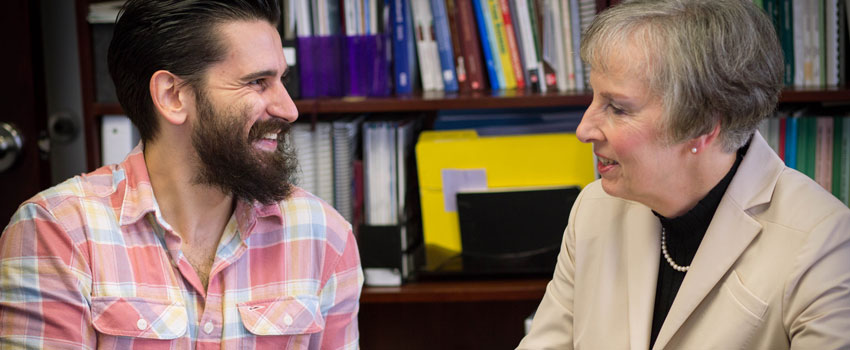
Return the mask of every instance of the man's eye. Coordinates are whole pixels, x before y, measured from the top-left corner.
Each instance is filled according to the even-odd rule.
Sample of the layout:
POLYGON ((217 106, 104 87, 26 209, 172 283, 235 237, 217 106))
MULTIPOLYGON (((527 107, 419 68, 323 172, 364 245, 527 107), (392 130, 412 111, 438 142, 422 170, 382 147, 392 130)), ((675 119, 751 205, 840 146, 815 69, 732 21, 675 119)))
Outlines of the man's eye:
POLYGON ((263 85, 264 80, 262 79, 257 79, 252 81, 251 81, 247 84, 252 85, 263 85))

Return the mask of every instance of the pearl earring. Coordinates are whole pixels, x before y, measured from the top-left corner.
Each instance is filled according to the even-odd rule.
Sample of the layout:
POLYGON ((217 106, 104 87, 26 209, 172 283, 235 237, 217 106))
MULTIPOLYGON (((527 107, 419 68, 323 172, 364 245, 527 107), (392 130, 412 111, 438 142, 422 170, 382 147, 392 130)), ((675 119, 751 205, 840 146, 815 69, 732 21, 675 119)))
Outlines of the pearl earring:
POLYGON ((691 148, 691 153, 696 154, 698 150, 696 147, 692 147, 694 148, 691 148))

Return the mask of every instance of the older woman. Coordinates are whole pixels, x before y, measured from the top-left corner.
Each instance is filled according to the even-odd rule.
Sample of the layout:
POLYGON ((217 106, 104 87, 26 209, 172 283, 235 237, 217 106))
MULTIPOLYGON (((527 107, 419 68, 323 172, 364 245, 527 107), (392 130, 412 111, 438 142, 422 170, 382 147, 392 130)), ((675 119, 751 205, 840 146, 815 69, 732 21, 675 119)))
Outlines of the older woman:
POLYGON ((763 12, 749 0, 627 1, 600 14, 588 29, 581 47, 581 58, 590 65, 594 97, 576 133, 581 140, 593 144, 601 179, 587 186, 572 208, 556 270, 535 316, 531 331, 520 344, 519 349, 834 349, 850 347, 850 210, 803 174, 786 167, 755 129, 760 120, 773 111, 780 92, 783 67, 781 52, 772 25, 763 12))

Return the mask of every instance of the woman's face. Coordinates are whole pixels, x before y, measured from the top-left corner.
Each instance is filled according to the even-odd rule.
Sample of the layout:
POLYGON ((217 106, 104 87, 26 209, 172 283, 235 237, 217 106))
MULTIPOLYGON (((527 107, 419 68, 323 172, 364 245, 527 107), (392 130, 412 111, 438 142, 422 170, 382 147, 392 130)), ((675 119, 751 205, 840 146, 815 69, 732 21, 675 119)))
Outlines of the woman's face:
POLYGON ((593 90, 593 101, 585 113, 577 130, 577 136, 583 142, 591 142, 597 158, 597 170, 601 176, 603 189, 610 195, 640 202, 652 208, 665 202, 663 197, 673 195, 685 180, 680 166, 688 152, 685 145, 667 145, 661 124, 663 108, 661 99, 650 91, 641 69, 644 65, 634 63, 641 58, 634 49, 621 52, 626 54, 609 59, 607 71, 591 70, 590 80, 593 90))

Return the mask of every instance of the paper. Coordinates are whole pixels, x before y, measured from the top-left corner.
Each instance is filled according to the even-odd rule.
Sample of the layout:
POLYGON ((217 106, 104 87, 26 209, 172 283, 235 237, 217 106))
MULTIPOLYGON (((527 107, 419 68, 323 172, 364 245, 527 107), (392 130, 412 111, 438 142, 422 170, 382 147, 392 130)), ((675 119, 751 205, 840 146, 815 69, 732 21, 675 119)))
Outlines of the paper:
POLYGON ((487 190, 487 178, 486 169, 442 169, 441 172, 445 212, 457 212, 456 193, 462 191, 480 191, 487 190))

